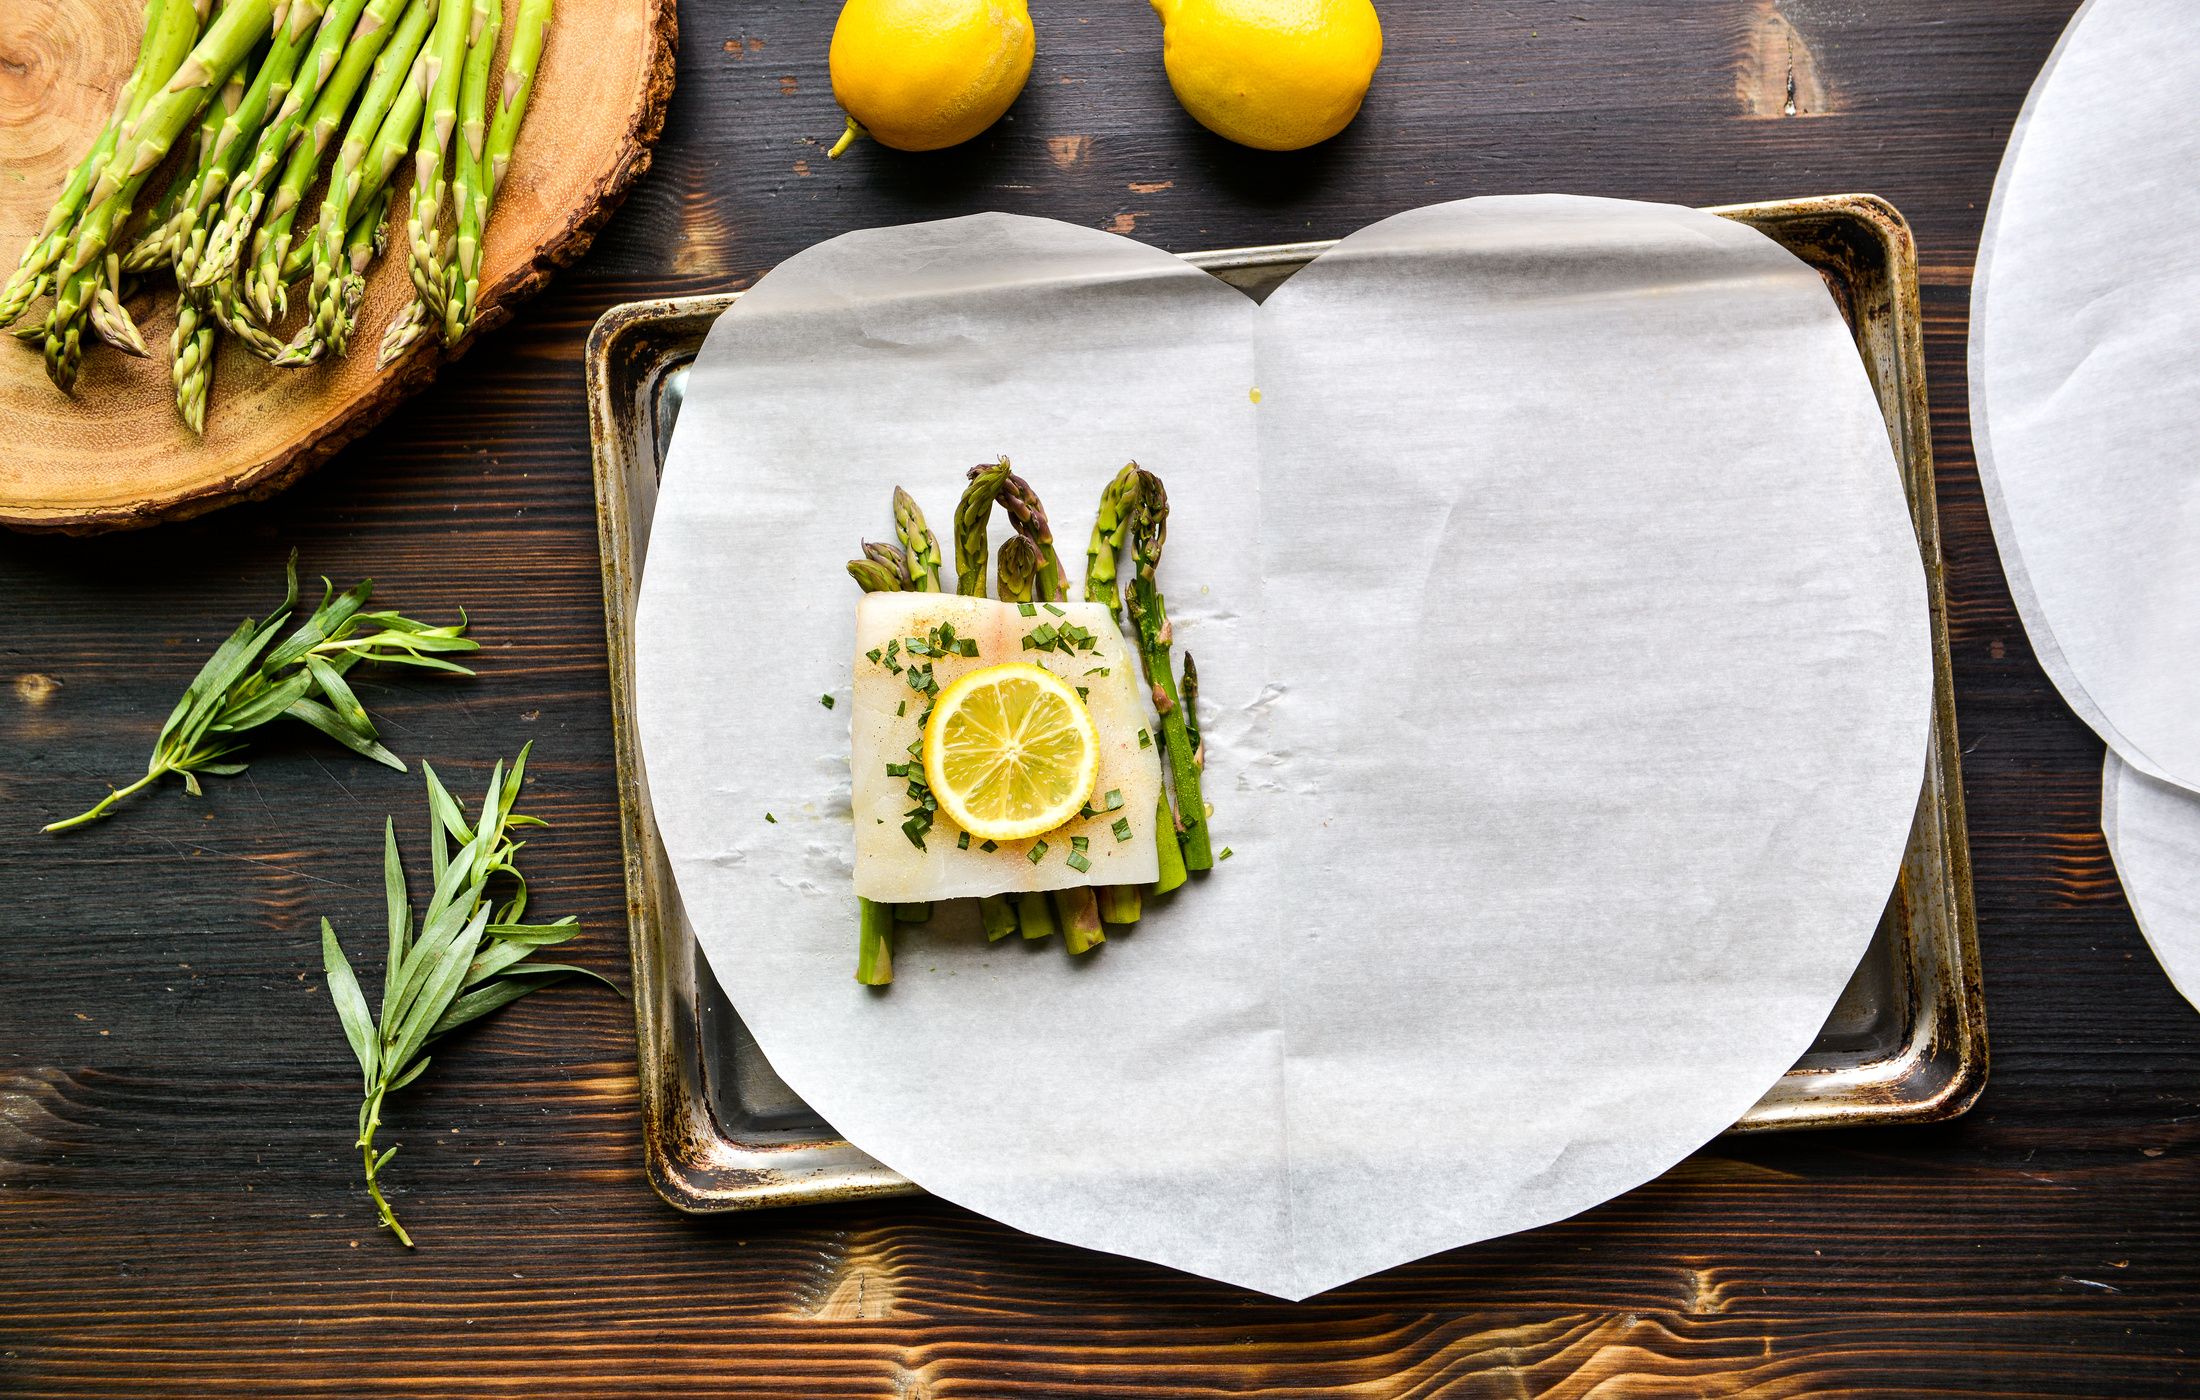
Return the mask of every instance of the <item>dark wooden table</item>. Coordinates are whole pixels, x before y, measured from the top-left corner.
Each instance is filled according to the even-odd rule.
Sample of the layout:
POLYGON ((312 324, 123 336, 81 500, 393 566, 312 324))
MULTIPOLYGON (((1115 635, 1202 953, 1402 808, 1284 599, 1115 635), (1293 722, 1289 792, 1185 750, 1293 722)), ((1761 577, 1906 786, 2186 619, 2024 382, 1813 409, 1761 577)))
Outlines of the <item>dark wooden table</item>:
POLYGON ((2178 999, 2141 943, 2096 829, 2100 744, 2065 711, 2034 662, 2000 576, 1967 437, 1964 341, 1973 253, 1997 161, 2024 92, 2073 7, 2068 0, 1484 0, 1386 0, 1387 60, 1362 118, 1326 149, 1264 158, 1206 137, 1172 104, 1146 7, 1035 1, 1041 56, 1012 121, 943 157, 822 156, 838 128, 823 61, 834 8, 817 0, 684 5, 680 87, 655 166, 586 262, 395 419, 285 498, 137 537, 0 542, 0 1395, 439 1396, 1131 1397, 2154 1396, 2193 1393, 2200 1339, 2200 1016, 2178 999), (1946 1127, 1718 1142, 1666 1177, 1570 1222, 1439 1256, 1296 1305, 1042 1242, 925 1200, 692 1221, 664 1208, 641 1179, 630 1013, 608 993, 570 985, 521 1004, 458 1045, 391 1111, 392 1173, 418 1253, 377 1232, 349 1143, 357 1083, 321 981, 318 916, 372 944, 383 814, 418 824, 418 783, 302 738, 267 743, 247 776, 143 797, 105 826, 62 839, 32 833, 140 767, 152 732, 216 635, 270 604, 288 548, 343 583, 371 571, 389 602, 434 613, 465 605, 486 648, 475 682, 375 678, 362 689, 404 754, 475 784, 494 758, 536 741, 531 806, 556 824, 531 848, 538 909, 591 925, 574 956, 623 981, 626 964, 581 346, 595 316, 619 300, 738 287, 810 242, 854 227, 995 208, 1054 215, 1181 250, 1339 235, 1419 202, 1539 189, 1710 203, 1868 189, 1905 210, 1921 244, 1953 636, 1994 1057, 1992 1084, 1969 1116, 1946 1127))

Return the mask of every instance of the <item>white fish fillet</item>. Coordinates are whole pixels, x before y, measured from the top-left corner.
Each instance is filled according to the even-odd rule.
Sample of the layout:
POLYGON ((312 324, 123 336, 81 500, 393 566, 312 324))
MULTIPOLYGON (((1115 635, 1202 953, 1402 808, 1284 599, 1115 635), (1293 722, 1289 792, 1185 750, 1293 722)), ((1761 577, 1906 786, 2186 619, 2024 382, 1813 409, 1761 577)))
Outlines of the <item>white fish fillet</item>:
POLYGON ((1062 617, 1042 608, 1028 619, 1015 606, 986 599, 931 593, 871 593, 858 603, 851 726, 852 803, 856 841, 855 885, 858 895, 879 902, 912 903, 1016 891, 1149 883, 1158 876, 1154 829, 1161 777, 1159 737, 1145 700, 1142 675, 1108 609, 1097 603, 1061 603, 1062 617), (1049 849, 1036 864, 1027 857, 1035 841, 1004 842, 993 852, 957 848, 958 827, 940 812, 920 851, 901 829, 910 807, 906 779, 887 775, 886 765, 910 762, 928 697, 866 654, 896 638, 922 637, 945 622, 978 644, 978 656, 928 658, 940 691, 969 671, 1014 660, 1036 663, 1089 692, 1086 699, 1101 740, 1100 774, 1091 806, 1101 808, 1110 790, 1122 793, 1121 807, 1069 823, 1043 836, 1049 849), (1096 649, 1074 655, 1023 649, 1023 639, 1042 624, 1077 625, 1095 634, 1096 649), (1088 837, 1089 872, 1080 873, 1066 861, 1075 835, 1088 837), (1113 823, 1128 818, 1132 836, 1118 841, 1113 823), (1150 746, 1140 746, 1140 732, 1149 733, 1150 746))

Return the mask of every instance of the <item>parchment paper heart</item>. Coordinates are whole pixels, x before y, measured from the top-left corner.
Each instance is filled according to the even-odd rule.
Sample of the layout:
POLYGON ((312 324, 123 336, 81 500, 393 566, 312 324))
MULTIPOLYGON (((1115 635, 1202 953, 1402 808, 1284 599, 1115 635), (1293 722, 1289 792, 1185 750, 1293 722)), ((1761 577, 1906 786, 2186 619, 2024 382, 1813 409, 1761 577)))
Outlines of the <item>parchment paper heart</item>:
POLYGON ((1747 227, 1669 206, 1539 196, 1442 204, 1373 225, 1299 273, 1261 306, 1164 253, 1094 231, 1003 214, 852 234, 808 250, 769 274, 716 326, 693 371, 655 522, 638 623, 638 702, 651 793, 686 905, 718 975, 780 1075, 855 1143, 935 1193, 1027 1230, 1298 1298, 1429 1252, 1566 1217, 1654 1176, 1733 1122, 1805 1050, 1865 947, 1901 855, 1927 752, 1930 670, 1921 566, 1885 429, 1849 337, 1815 273, 1747 227), (1237 857, 1084 960, 1049 946, 988 946, 969 921, 934 917, 883 995, 856 987, 845 718, 817 696, 848 689, 854 591, 839 570, 861 534, 886 535, 888 488, 903 483, 943 519, 967 464, 1007 452, 1035 484, 1073 550, 1106 477, 1132 455, 1167 478, 1174 506, 1165 579, 1181 647, 1199 658, 1217 833, 1237 857))

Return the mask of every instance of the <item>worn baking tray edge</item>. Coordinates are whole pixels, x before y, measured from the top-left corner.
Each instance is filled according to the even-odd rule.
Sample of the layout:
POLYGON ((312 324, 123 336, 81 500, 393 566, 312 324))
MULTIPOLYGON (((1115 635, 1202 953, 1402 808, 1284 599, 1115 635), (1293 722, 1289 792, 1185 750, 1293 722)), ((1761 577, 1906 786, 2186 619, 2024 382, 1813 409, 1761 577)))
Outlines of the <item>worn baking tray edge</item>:
MULTIPOLYGON (((631 641, 638 572, 656 487, 655 473, 635 470, 661 452, 654 409, 656 381, 687 356, 739 293, 628 303, 606 312, 588 338, 586 371, 594 455, 648 1179, 665 1201, 687 1212, 710 1212, 915 1193, 918 1188, 841 1140, 796 1134, 765 1144, 733 1143, 713 1116, 701 1057, 695 940, 685 935, 676 890, 658 850, 633 720, 631 641)), ((1743 1133, 1946 1120, 1964 1112, 1984 1088, 1988 1058, 1953 696, 1927 406, 1914 242, 1898 210, 1873 195, 1838 195, 1713 209, 1764 230, 1817 265, 1878 267, 1864 288, 1827 278, 1852 326, 1904 476, 1927 578, 1935 675, 1933 741, 1912 842, 1896 895, 1932 901, 1901 922, 1906 930, 1923 923, 1930 936, 1905 940, 1909 974, 1928 984, 1901 1046, 1861 1065, 1809 1055, 1730 1131, 1743 1133), (1928 864, 1945 869, 1937 884, 1926 877, 1928 864)), ((1315 242, 1188 254, 1187 261, 1259 296, 1331 244, 1315 242)))

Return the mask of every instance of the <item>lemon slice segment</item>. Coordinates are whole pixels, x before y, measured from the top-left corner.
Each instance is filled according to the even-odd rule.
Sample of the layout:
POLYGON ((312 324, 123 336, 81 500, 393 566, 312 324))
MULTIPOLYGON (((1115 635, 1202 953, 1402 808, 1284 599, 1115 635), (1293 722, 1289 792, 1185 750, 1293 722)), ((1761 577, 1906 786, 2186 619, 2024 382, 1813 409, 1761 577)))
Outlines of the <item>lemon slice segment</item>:
POLYGON ((957 680, 938 696, 924 732, 922 759, 927 782, 942 812, 974 838, 1007 841, 1039 836, 1076 817, 1093 793, 1099 770, 1099 736, 1091 714, 1072 686, 1043 668, 1029 663, 1009 663, 980 668, 957 680))

